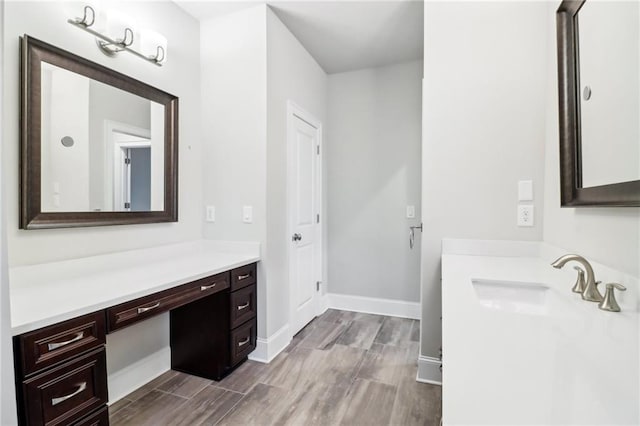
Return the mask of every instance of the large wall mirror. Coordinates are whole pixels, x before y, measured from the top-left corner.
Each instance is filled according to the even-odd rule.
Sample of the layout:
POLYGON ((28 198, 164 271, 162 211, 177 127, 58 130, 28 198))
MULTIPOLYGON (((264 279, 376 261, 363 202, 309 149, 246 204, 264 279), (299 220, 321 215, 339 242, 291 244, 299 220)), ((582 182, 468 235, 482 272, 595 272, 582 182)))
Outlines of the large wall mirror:
POLYGON ((178 101, 176 97, 119 73, 25 35, 22 39, 21 207, 20 224, 21 229, 111 225, 177 221, 177 195, 178 101))
POLYGON ((593 206, 640 206, 640 2, 564 0, 557 11, 558 63, 560 116, 561 206, 566 207, 593 206))

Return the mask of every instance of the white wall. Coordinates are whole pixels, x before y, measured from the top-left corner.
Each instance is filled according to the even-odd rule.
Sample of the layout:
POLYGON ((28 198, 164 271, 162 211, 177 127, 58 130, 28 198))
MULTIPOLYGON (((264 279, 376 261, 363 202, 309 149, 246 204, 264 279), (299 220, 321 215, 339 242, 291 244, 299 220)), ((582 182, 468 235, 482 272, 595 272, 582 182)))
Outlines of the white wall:
POLYGON ((420 234, 418 230, 416 247, 411 251, 408 244, 409 226, 421 224, 421 114, 423 61, 414 61, 401 64, 329 75, 328 118, 329 122, 326 152, 328 175, 328 216, 329 292, 334 293, 415 302, 420 301, 420 234), (415 205, 416 219, 406 219, 406 205, 415 205))
MULTIPOLYGON (((96 210, 109 211, 113 210, 113 161, 108 162, 107 158, 113 159, 113 146, 109 146, 105 130, 105 120, 133 126, 142 129, 150 130, 151 124, 151 105, 156 103, 138 96, 93 80, 89 80, 89 126, 90 144, 89 153, 90 175, 89 179, 90 191, 90 211, 96 210), (111 151, 111 155, 107 155, 107 150, 111 151)), ((122 210, 122 206, 118 206, 118 210, 122 210)), ((152 147, 152 152, 156 151, 152 147)))
POLYGON ((89 79, 54 66, 46 66, 42 67, 42 100, 41 183, 42 187, 41 206, 42 211, 50 212, 67 211, 88 211, 90 203, 89 184, 90 175, 89 164, 90 141, 89 132, 89 79), (61 144, 62 137, 72 137, 74 142, 73 146, 67 147, 61 144))
POLYGON ((172 2, 115 1, 103 2, 103 7, 121 11, 130 15, 139 26, 157 29, 167 36, 171 59, 161 68, 142 61, 133 55, 124 53, 115 58, 108 58, 96 48, 94 37, 66 23, 66 19, 82 14, 82 4, 77 2, 38 2, 37 7, 31 2, 6 2, 4 30, 6 60, 3 65, 5 74, 3 98, 5 125, 2 130, 5 140, 13 142, 3 144, 3 175, 6 189, 9 259, 10 266, 31 264, 191 240, 201 237, 203 213, 202 194, 202 146, 200 122, 200 94, 198 82, 200 78, 199 55, 199 23, 172 2), (179 174, 179 223, 173 223, 67 229, 18 231, 19 161, 19 48, 18 37, 25 33, 145 82, 180 97, 179 174))
MULTIPOLYGON (((17 418, 15 392, 13 364, 13 349, 11 337, 11 320, 10 309, 6 233, 6 214, 7 206, 5 194, 5 180, 2 173, 4 169, 2 162, 4 155, 0 151, 0 424, 8 426, 17 424, 17 418)), ((0 98, 2 100, 4 76, 4 34, 0 30, 0 98)), ((4 26, 4 11, 5 5, 4 0, 0 0, 0 26, 4 26)), ((3 106, 0 102, 0 129, 4 127, 3 106)), ((0 132, 0 146, 4 145, 6 140, 0 132)))
POLYGON ((579 52, 581 89, 588 85, 592 90, 592 96, 588 101, 581 97, 580 104, 581 126, 582 176, 583 187, 587 187, 640 179, 640 106, 640 23, 640 1, 617 2, 588 1, 579 11, 579 52))
MULTIPOLYGON (((76 2, 52 2, 37 2, 37 7, 31 2, 9 2, 5 4, 5 18, 3 25, 5 60, 3 64, 3 118, 2 139, 2 170, 9 262, 11 266, 40 263, 165 244, 201 238, 203 214, 202 191, 202 152, 200 100, 200 48, 199 23, 170 1, 147 2, 115 1, 103 2, 103 7, 121 11, 131 16, 140 27, 155 28, 168 38, 169 60, 162 68, 149 64, 130 54, 123 53, 115 58, 108 58, 97 49, 94 38, 67 23, 67 19, 81 14, 83 4, 76 2), (66 229, 18 231, 19 193, 19 48, 18 37, 25 33, 140 80, 179 97, 180 107, 179 142, 179 223, 66 229)), ((111 377, 119 367, 111 368, 115 359, 119 365, 131 364, 153 354, 158 348, 152 345, 146 346, 148 351, 122 353, 127 336, 116 333, 111 336, 107 356, 111 377)), ((167 313, 153 320, 146 329, 146 339, 162 343, 168 342, 167 313)), ((3 328, 9 324, 8 313, 2 311, 3 328)), ((9 374, 10 369, 2 368, 3 374, 9 374)), ((161 368, 168 369, 170 365, 166 362, 161 368)), ((3 385, 12 381, 3 379, 3 385)), ((5 280, 2 288, 7 289, 5 280)))
POLYGON ((261 243, 261 260, 258 273, 258 338, 267 338, 288 324, 288 283, 286 207, 286 100, 291 99, 324 121, 325 115, 326 75, 267 6, 260 5, 202 22, 201 33, 203 134, 207 136, 204 160, 205 177, 204 192, 205 204, 216 206, 216 221, 205 225, 205 237, 222 240, 257 241, 261 243), (253 224, 242 223, 242 206, 253 206, 253 224))
POLYGON ((425 7, 425 70, 423 144, 423 219, 425 227, 422 250, 422 310, 421 355, 437 357, 441 340, 440 269, 441 241, 443 237, 487 239, 538 240, 542 238, 542 212, 543 204, 545 100, 547 51, 545 28, 547 5, 541 2, 426 2, 425 7), (519 179, 532 179, 534 183, 536 222, 533 228, 516 227, 517 183, 519 179))
POLYGON ((269 7, 267 13, 267 192, 267 225, 266 264, 269 283, 269 292, 267 296, 268 335, 272 334, 289 322, 289 278, 288 247, 290 240, 288 232, 287 212, 287 101, 291 100, 312 115, 326 126, 327 75, 269 7))
MULTIPOLYGON (((580 254, 592 260, 636 276, 640 276, 640 208, 560 208, 558 99, 556 46, 555 35, 555 12, 557 5, 549 3, 545 19, 547 35, 547 67, 546 72, 548 83, 546 89, 547 96, 546 105, 546 135, 544 226, 544 241, 580 254)), ((609 166, 602 164, 603 169, 609 166)))
POLYGON ((206 238, 235 241, 257 241, 262 243, 263 258, 258 271, 258 337, 267 337, 266 304, 267 290, 271 292, 264 268, 267 261, 267 255, 264 251, 267 235, 266 226, 267 74, 266 31, 266 5, 261 5, 201 22, 201 106, 203 138, 205 146, 202 161, 205 173, 203 189, 205 204, 216 206, 216 221, 205 225, 204 234, 206 238), (253 224, 242 223, 242 209, 244 205, 253 207, 253 224))

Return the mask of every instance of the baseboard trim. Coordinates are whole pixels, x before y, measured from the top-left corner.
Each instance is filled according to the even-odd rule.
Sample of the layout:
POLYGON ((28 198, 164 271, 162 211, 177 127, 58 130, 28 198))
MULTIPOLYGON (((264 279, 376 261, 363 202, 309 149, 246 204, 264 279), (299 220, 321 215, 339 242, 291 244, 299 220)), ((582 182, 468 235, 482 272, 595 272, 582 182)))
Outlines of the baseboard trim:
POLYGON ((318 316, 322 314, 328 310, 330 306, 329 305, 329 294, 325 294, 320 297, 318 309, 318 316))
POLYGON ((420 303, 388 299, 384 299, 368 297, 331 293, 326 294, 329 308, 357 312, 397 317, 413 319, 420 319, 421 315, 420 303))
POLYGON ((108 375, 109 405, 111 405, 138 388, 159 376, 171 368, 171 351, 170 347, 166 347, 135 362, 118 371, 108 375))
POLYGON ((249 355, 249 359, 255 361, 263 363, 269 363, 288 346, 291 341, 289 326, 289 324, 286 324, 269 337, 267 339, 257 338, 256 345, 256 349, 249 355))
POLYGON ((426 357, 422 355, 418 357, 418 369, 416 379, 418 382, 431 384, 438 385, 442 386, 442 372, 440 371, 440 367, 442 363, 440 359, 431 357, 426 357))

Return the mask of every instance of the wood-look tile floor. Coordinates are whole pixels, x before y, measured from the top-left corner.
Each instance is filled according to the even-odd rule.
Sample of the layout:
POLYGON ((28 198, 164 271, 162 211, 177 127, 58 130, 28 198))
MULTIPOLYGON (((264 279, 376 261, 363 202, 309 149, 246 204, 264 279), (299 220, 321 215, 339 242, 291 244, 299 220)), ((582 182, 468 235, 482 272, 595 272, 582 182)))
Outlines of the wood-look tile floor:
POLYGON ((109 407, 111 425, 115 425, 290 425, 439 425, 441 414, 441 387, 416 382, 419 322, 412 320, 333 310, 328 310, 296 335, 289 346, 269 364, 247 361, 223 381, 217 382, 172 371, 167 372, 109 407))

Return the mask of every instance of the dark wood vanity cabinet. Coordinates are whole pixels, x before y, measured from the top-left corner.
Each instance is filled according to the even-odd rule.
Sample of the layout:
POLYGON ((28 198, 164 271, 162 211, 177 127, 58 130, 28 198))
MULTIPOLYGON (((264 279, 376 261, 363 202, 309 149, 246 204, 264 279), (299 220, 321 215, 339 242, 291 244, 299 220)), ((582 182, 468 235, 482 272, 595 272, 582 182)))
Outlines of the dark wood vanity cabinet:
POLYGON ((23 425, 42 425, 95 424, 85 422, 89 417, 93 418, 101 410, 105 410, 108 400, 105 344, 106 340, 104 310, 60 323, 14 337, 14 346, 19 422, 23 425))
POLYGON ((13 337, 19 419, 20 425, 86 425, 101 426, 109 424, 106 358, 105 342, 107 334, 165 312, 170 311, 171 369, 219 381, 241 364, 256 347, 257 308, 256 303, 256 264, 254 263, 139 298, 89 314, 13 337))
POLYGON ((226 373, 229 362, 228 338, 229 334, 228 304, 229 295, 228 286, 225 291, 199 300, 171 311, 170 322, 171 369, 213 380, 220 380, 226 373))
POLYGON ((252 352, 256 347, 257 326, 256 285, 257 281, 256 276, 256 264, 252 264, 244 267, 233 270, 231 274, 230 318, 231 329, 230 338, 231 353, 230 360, 230 368, 234 368, 247 358, 248 354, 252 352))
POLYGON ((256 346, 256 263, 235 269, 224 275, 227 283, 225 291, 202 299, 171 311, 170 330, 171 352, 171 363, 172 369, 214 380, 220 380, 246 359, 256 346))
POLYGON ((217 293, 229 288, 229 273, 224 273, 201 279, 124 303, 107 309, 108 331, 110 333, 148 318, 180 307, 189 304, 194 301, 217 293))

